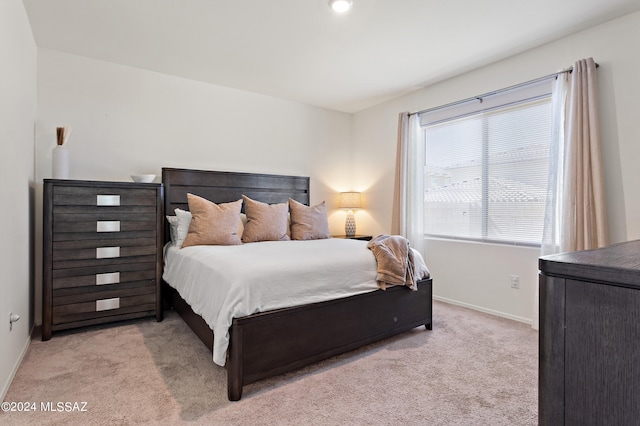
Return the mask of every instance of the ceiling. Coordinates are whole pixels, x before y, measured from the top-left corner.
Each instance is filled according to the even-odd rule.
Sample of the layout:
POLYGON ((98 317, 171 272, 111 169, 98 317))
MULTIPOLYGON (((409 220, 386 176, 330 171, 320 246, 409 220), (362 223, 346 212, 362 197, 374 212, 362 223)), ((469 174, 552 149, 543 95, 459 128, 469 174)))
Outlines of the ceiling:
POLYGON ((639 0, 354 0, 353 10, 343 15, 335 15, 324 0, 23 0, 37 45, 41 47, 238 89, 288 99, 344 112, 355 112, 436 82, 542 44, 557 38, 640 9, 639 0))

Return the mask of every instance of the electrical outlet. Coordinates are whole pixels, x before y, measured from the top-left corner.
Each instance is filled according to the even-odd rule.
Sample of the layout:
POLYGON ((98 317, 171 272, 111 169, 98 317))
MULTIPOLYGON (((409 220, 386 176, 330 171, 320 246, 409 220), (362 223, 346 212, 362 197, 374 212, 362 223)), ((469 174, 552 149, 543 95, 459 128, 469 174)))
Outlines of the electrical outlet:
POLYGON ((518 289, 519 289, 519 276, 517 275, 511 275, 511 288, 518 289))

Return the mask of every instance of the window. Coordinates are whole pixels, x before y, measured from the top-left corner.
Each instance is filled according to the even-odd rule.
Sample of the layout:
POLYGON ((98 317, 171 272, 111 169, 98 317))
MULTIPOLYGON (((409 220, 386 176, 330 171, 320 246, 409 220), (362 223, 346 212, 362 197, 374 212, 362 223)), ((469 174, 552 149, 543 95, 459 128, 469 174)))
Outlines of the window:
POLYGON ((488 99, 482 98, 430 114, 420 114, 426 146, 424 230, 426 235, 431 236, 517 244, 537 245, 541 243, 546 201, 549 149, 551 137, 551 110, 550 81, 535 87, 509 91, 488 99))

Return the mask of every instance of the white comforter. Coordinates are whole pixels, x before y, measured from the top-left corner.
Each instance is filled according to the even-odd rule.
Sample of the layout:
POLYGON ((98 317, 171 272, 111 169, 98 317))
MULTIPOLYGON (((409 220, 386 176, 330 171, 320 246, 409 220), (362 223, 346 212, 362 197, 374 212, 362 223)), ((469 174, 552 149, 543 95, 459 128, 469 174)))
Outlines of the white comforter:
POLYGON ((376 261, 372 252, 366 247, 368 242, 348 239, 326 239, 309 241, 278 241, 251 243, 234 246, 196 246, 179 249, 169 243, 165 248, 164 280, 177 290, 184 300, 192 307, 193 311, 202 317, 214 332, 213 361, 219 365, 224 366, 229 339, 229 330, 233 318, 284 307, 288 307, 341 298, 376 290, 376 261))

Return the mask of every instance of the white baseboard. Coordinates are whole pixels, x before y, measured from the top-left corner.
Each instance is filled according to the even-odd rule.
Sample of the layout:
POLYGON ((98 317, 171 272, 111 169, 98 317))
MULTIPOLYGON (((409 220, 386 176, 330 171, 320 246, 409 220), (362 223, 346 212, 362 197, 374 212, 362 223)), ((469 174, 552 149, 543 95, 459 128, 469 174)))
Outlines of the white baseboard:
POLYGON ((517 316, 498 311, 493 310, 478 306, 439 296, 434 295, 433 298, 435 300, 467 308, 486 313, 505 318, 532 325, 532 319, 517 316))
POLYGON ((29 335, 26 340, 23 348, 10 374, 5 383, 4 383, 0 392, 0 401, 4 401, 4 399, 15 376, 29 348, 31 339, 31 335, 29 335))

